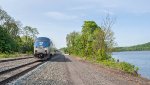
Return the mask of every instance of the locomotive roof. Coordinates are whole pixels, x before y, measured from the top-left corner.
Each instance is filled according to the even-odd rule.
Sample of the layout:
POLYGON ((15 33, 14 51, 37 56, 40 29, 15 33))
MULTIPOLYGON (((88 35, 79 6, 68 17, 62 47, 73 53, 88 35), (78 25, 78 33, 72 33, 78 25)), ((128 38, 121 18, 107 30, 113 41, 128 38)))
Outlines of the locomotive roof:
POLYGON ((39 37, 35 40, 46 40, 51 41, 49 38, 45 37, 39 37))

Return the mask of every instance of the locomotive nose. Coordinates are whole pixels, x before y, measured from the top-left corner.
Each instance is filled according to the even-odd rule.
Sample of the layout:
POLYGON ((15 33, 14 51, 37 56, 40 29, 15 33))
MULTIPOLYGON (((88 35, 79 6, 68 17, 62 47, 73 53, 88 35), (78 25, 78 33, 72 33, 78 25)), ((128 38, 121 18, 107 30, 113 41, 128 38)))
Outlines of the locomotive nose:
POLYGON ((44 54, 40 53, 39 56, 39 58, 44 58, 44 54))

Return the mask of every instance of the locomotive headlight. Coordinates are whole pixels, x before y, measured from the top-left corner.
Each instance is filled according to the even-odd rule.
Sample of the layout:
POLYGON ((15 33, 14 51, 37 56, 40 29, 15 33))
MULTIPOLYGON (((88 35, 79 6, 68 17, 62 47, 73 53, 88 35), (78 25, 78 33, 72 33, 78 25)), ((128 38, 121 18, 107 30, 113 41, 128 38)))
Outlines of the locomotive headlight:
POLYGON ((44 47, 44 50, 48 50, 47 46, 45 49, 44 47))
POLYGON ((47 53, 47 50, 45 50, 45 53, 47 53))
POLYGON ((44 49, 46 54, 48 53, 48 48, 46 48, 44 49))

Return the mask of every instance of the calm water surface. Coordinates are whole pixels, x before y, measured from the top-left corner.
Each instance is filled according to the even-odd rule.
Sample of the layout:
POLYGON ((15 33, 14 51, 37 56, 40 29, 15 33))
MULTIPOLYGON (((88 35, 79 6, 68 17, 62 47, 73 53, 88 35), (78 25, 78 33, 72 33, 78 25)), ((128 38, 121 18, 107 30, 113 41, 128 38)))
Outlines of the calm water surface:
POLYGON ((150 51, 129 51, 131 52, 127 51, 125 52, 113 52, 113 58, 118 59, 121 61, 130 62, 128 63, 134 64, 134 65, 139 67, 139 69, 138 73, 142 75, 140 76, 150 79, 150 51))

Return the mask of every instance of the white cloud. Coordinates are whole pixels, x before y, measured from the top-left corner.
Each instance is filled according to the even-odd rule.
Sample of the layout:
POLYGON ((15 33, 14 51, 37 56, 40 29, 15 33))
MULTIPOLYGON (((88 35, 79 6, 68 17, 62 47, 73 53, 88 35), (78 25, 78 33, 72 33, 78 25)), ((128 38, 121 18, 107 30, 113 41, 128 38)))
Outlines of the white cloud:
POLYGON ((61 12, 51 11, 53 12, 47 12, 46 15, 47 16, 52 19, 57 20, 71 20, 79 18, 78 17, 78 16, 66 14, 61 12))

